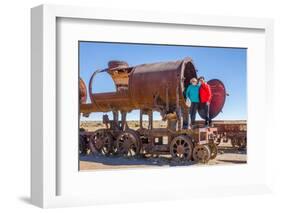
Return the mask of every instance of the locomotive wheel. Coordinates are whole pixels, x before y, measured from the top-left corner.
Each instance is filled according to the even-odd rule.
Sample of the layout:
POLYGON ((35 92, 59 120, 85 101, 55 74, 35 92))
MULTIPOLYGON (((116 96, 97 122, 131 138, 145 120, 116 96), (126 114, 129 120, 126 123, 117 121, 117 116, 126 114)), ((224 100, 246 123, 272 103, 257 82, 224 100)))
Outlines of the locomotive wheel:
POLYGON ((105 131, 103 130, 105 129, 102 129, 95 131, 91 138, 91 142, 95 149, 100 153, 104 155, 109 155, 111 152, 113 142, 113 138, 112 138, 111 134, 105 131))
POLYGON ((196 145, 193 151, 193 159, 198 162, 202 163, 206 163, 210 160, 211 156, 211 151, 209 147, 207 146, 209 145, 196 145))
POLYGON ((173 158, 183 159, 187 160, 191 160, 192 155, 193 145, 189 137, 182 135, 176 137, 171 141, 170 148, 170 153, 173 158))
POLYGON ((123 132, 121 132, 117 138, 116 142, 117 150, 118 154, 128 157, 134 157, 138 155, 140 151, 140 139, 138 133, 133 130, 130 130, 130 129, 123 132))
POLYGON ((214 142, 216 146, 219 146, 221 142, 222 139, 220 138, 216 138, 214 142))
POLYGON ((117 155, 118 154, 117 143, 116 139, 113 138, 113 144, 112 142, 111 152, 113 155, 117 155))
POLYGON ((216 144, 215 143, 211 143, 210 145, 209 143, 209 146, 211 153, 210 159, 215 159, 218 153, 218 149, 216 144))

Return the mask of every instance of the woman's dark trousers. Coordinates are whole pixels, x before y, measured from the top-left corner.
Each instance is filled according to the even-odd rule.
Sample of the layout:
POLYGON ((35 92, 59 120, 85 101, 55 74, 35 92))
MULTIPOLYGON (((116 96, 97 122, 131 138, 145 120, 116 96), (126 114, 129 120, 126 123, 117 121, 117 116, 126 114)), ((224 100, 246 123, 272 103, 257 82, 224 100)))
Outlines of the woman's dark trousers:
POLYGON ((192 102, 190 107, 190 111, 191 125, 194 125, 195 123, 196 116, 196 112, 197 112, 199 107, 199 103, 193 102, 192 102))
POLYGON ((200 108, 199 110, 203 112, 205 121, 205 125, 210 125, 212 121, 209 115, 209 104, 205 103, 200 103, 200 108))

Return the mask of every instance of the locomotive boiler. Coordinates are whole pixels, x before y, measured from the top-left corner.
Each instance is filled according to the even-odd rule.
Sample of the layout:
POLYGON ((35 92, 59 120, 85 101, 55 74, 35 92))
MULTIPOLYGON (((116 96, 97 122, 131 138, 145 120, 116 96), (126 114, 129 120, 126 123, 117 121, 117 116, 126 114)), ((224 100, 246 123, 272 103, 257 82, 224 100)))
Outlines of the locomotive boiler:
MULTIPOLYGON (((91 103, 86 103, 87 97, 87 90, 84 82, 80 77, 80 113, 85 116, 95 112, 112 112, 113 116, 111 121, 107 115, 103 115, 103 122, 106 126, 93 132, 84 131, 80 133, 80 140, 87 140, 92 148, 104 155, 108 155, 117 154, 126 156, 151 155, 162 155, 169 154, 174 158, 204 162, 216 157, 217 152, 217 148, 214 142, 217 133, 217 129, 212 127, 206 128, 199 126, 195 129, 191 130, 183 129, 183 123, 188 122, 188 107, 184 96, 184 92, 188 86, 191 78, 197 78, 197 71, 191 58, 185 58, 181 60, 129 66, 127 62, 121 61, 110 61, 107 68, 95 71, 91 76, 88 87, 88 93, 91 103), (93 83, 96 75, 103 72, 107 72, 112 78, 115 84, 116 92, 92 93, 93 83), (135 130, 130 128, 127 124, 126 115, 130 112, 136 109, 140 110, 139 129, 135 130), (163 121, 167 122, 166 128, 153 128, 153 112, 159 112, 163 121), (143 115, 148 115, 148 127, 143 127, 143 115)), ((209 112, 211 118, 216 117, 222 109, 225 101, 226 95, 224 84, 220 80, 214 79, 207 82, 211 88, 213 94, 209 112)), ((203 117, 203 112, 199 111, 200 116, 203 117)))

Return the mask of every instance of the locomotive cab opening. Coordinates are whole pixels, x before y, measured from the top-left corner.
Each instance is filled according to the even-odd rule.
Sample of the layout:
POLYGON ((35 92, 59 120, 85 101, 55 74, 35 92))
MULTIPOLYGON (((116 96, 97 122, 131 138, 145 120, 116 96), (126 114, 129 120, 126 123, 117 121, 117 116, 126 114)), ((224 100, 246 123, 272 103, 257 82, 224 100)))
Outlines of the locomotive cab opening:
POLYGON ((197 78, 197 75, 195 67, 191 59, 192 58, 188 58, 184 60, 183 59, 181 74, 181 85, 182 95, 183 95, 190 83, 190 80, 193 78, 197 78))

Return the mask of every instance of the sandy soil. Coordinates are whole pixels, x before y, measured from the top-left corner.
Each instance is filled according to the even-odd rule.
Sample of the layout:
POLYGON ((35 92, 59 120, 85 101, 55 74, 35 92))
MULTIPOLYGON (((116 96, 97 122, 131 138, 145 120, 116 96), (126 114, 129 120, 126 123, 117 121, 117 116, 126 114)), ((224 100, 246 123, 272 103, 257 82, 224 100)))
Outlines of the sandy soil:
MULTIPOLYGON (((80 171, 90 170, 109 169, 133 168, 156 167, 184 166, 190 166, 201 165, 193 162, 181 162, 173 160, 170 156, 164 156, 144 158, 129 159, 121 157, 114 156, 106 157, 99 154, 88 154, 90 155, 80 156, 80 171)), ((223 141, 219 146, 219 152, 215 160, 210 160, 207 165, 214 165, 237 164, 242 164, 247 162, 247 157, 246 150, 242 151, 232 148, 230 142, 225 143, 223 141)), ((82 122, 80 126, 89 131, 95 131, 96 129, 103 128, 102 122, 93 121, 89 122, 82 122)), ((137 121, 129 121, 128 125, 130 128, 137 129, 139 128, 137 121)), ((165 123, 160 121, 154 121, 154 127, 165 127, 165 123)), ((147 123, 144 124, 147 125, 147 123)))
MULTIPOLYGON (((80 125, 80 127, 86 129, 88 131, 94 131, 100 128, 105 128, 105 125, 101 122, 103 121, 82 121, 80 125)), ((153 127, 156 128, 165 128, 167 126, 166 122, 162 121, 153 121, 153 127)), ((141 126, 139 126, 139 121, 128 121, 128 126, 133 129, 137 129, 141 126)), ((148 121, 143 120, 143 127, 146 128, 148 127, 148 121)))

